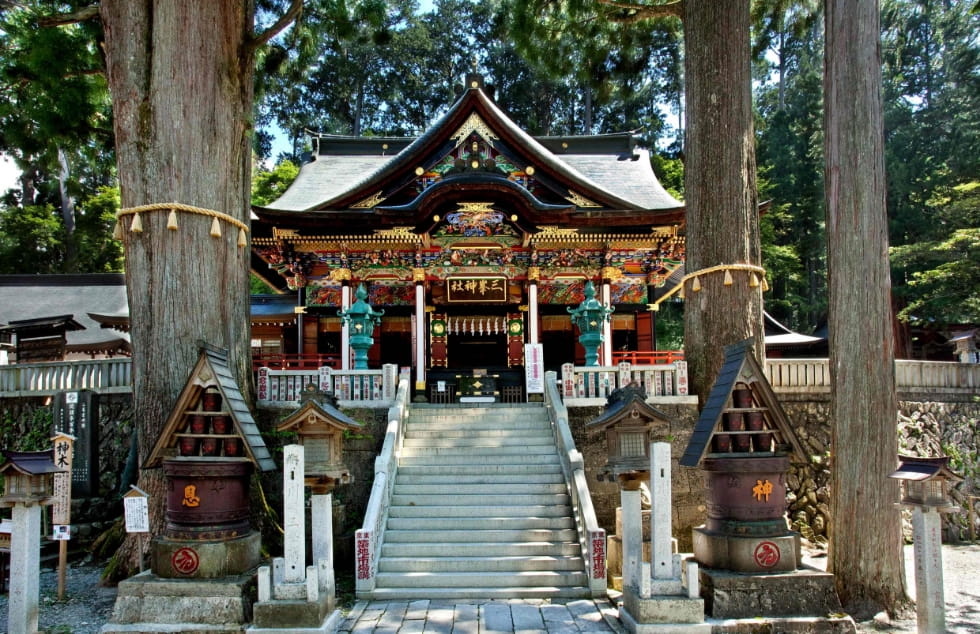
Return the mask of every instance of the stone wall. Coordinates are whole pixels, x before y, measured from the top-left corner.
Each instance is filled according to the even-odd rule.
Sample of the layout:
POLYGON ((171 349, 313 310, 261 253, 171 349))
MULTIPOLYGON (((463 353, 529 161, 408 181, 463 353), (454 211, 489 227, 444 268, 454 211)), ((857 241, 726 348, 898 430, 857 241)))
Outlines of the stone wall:
MULTIPOLYGON (((898 424, 900 453, 922 457, 949 455, 951 468, 965 480, 952 491, 953 500, 962 508, 960 512, 944 515, 946 539, 957 540, 966 534, 968 525, 966 495, 977 495, 980 491, 980 400, 959 394, 945 393, 921 394, 901 394, 899 403, 898 424)), ((812 541, 825 544, 830 517, 829 500, 830 405, 828 393, 802 395, 778 395, 783 407, 811 457, 811 464, 792 467, 787 478, 789 513, 794 528, 812 541)))

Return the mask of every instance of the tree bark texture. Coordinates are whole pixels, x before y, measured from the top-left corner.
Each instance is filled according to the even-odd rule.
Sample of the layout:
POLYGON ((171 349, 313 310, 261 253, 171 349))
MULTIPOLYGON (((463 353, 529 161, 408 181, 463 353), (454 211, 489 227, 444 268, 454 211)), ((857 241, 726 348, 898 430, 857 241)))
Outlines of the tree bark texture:
MULTIPOLYGON (((760 264, 760 236, 758 216, 750 66, 749 1, 686 0, 684 13, 685 63, 687 114, 685 177, 687 225, 686 272, 690 273, 721 264, 760 264)), ((703 400, 709 392, 723 361, 723 346, 755 336, 757 358, 764 360, 761 286, 749 287, 750 272, 732 271, 732 285, 724 286, 725 272, 709 273, 698 278, 702 290, 695 293, 691 279, 685 285, 685 352, 689 365, 692 390, 703 400)))
MULTIPOLYGON (((253 60, 248 45, 253 25, 252 3, 172 0, 102 0, 100 14, 104 26, 107 74, 112 97, 122 208, 160 203, 175 202, 222 212, 248 224, 253 60)), ((140 463, 146 460, 198 355, 198 339, 228 349, 232 366, 248 398, 251 387, 248 304, 248 249, 237 246, 238 228, 221 221, 221 238, 210 237, 212 217, 178 212, 178 230, 167 230, 168 211, 140 213, 144 232, 130 232, 131 215, 123 217, 126 274, 133 350, 134 408, 139 434, 140 463)), ((143 472, 140 482, 152 488, 163 485, 159 474, 143 472)))
POLYGON ((825 101, 826 222, 829 280, 829 348, 831 380, 832 460, 830 569, 835 575, 837 590, 846 611, 861 618, 885 609, 894 614, 906 606, 900 513, 894 505, 899 500, 898 483, 887 476, 897 467, 897 412, 888 253, 878 1, 826 0, 825 101))

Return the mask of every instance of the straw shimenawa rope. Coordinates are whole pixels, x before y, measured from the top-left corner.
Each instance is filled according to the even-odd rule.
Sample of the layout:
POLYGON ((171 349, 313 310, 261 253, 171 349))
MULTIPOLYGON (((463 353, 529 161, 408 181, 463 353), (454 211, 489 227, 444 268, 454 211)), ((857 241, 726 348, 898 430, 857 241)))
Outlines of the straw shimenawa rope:
POLYGON ((210 235, 215 238, 222 236, 219 220, 225 221, 239 229, 237 245, 244 248, 248 243, 247 238, 248 226, 241 221, 227 214, 214 210, 178 203, 158 203, 120 209, 116 214, 117 223, 114 230, 113 237, 118 240, 122 239, 124 231, 121 220, 124 216, 132 215, 133 217, 129 230, 136 233, 142 233, 143 229, 140 213, 159 211, 169 211, 167 227, 170 230, 178 230, 177 211, 185 212, 208 216, 213 218, 210 235))
POLYGON ((725 271, 724 286, 733 286, 731 271, 750 271, 749 287, 754 288, 760 286, 760 278, 763 293, 768 290, 768 286, 765 275, 765 269, 760 266, 748 264, 722 264, 705 268, 685 275, 679 283, 654 302, 648 305, 648 309, 652 311, 659 311, 659 304, 678 292, 680 298, 684 299, 684 286, 687 281, 693 279, 691 290, 698 293, 702 288, 698 278, 705 275, 721 271, 725 271))

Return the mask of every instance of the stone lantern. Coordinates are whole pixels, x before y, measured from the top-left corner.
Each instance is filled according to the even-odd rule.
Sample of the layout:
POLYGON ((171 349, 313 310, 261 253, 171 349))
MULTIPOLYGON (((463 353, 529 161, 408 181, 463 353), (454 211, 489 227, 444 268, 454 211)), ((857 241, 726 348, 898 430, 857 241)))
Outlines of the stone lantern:
POLYGON ((5 484, 4 494, 0 501, 0 507, 12 507, 12 532, 10 544, 10 570, 17 571, 17 575, 12 575, 9 593, 7 632, 36 632, 38 623, 41 514, 41 507, 50 503, 53 492, 55 474, 63 471, 54 464, 54 450, 35 452, 3 451, 4 461, 0 468, 5 484))
POLYGON ((355 295, 357 299, 346 311, 338 311, 338 315, 350 329, 350 345, 355 351, 355 361, 354 370, 368 369, 367 358, 368 351, 373 344, 373 333, 375 326, 379 324, 384 311, 374 311, 366 301, 367 293, 363 283, 358 286, 355 295))
POLYGON ((608 398, 606 408, 602 415, 588 423, 589 430, 604 431, 607 448, 607 461, 605 467, 597 473, 600 480, 606 478, 610 481, 618 481, 622 484, 634 480, 645 480, 649 479, 650 451, 650 432, 656 426, 665 426, 669 429, 670 420, 665 414, 647 403, 644 389, 639 386, 627 386, 614 391, 608 398))
POLYGON ((302 405, 278 425, 277 430, 295 432, 298 438, 297 442, 304 447, 304 464, 305 482, 316 493, 329 493, 336 484, 346 484, 354 481, 348 468, 343 463, 343 445, 344 431, 361 431, 362 425, 344 414, 338 409, 337 400, 334 395, 322 392, 311 384, 304 391, 301 397, 302 405))
POLYGON ((902 487, 902 505, 912 507, 912 518, 915 570, 917 621, 917 629, 921 632, 946 632, 945 621, 942 562, 942 549, 940 513, 958 511, 949 495, 949 486, 962 481, 961 477, 948 469, 949 456, 926 458, 899 455, 899 468, 888 477, 900 480, 902 487))
POLYGON ((53 493, 54 474, 61 471, 54 463, 53 450, 34 452, 5 451, 3 453, 5 460, 0 467, 0 475, 4 476, 5 486, 4 496, 0 499, 4 506, 46 504, 53 493))
POLYGON ((567 307, 567 311, 571 316, 571 320, 580 332, 579 340, 585 350, 585 366, 598 366, 598 347, 604 340, 602 332, 604 323, 609 320, 614 307, 608 307, 600 303, 596 298, 596 291, 591 280, 586 283, 584 291, 585 298, 581 304, 575 308, 567 307))

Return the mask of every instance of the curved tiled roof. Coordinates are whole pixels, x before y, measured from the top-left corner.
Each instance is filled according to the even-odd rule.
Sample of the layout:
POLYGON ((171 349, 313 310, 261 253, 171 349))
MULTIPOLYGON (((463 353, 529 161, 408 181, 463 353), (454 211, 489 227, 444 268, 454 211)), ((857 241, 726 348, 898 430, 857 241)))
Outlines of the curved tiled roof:
POLYGON ((410 172, 427 160, 431 161, 455 130, 474 111, 488 119, 484 122, 512 151, 522 153, 528 164, 534 165, 540 177, 545 175, 554 182, 609 209, 645 211, 680 210, 684 205, 672 197, 659 183, 651 167, 648 150, 633 148, 633 136, 629 133, 589 136, 549 137, 534 138, 526 133, 503 112, 480 88, 471 88, 437 121, 422 135, 414 139, 317 136, 317 155, 313 161, 303 166, 296 180, 279 199, 266 206, 265 210, 285 212, 309 212, 321 210, 341 209, 391 186, 390 178, 410 172))

